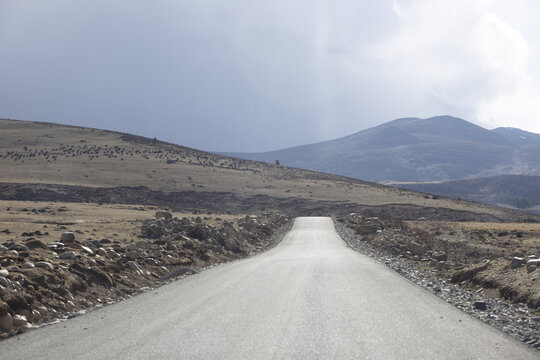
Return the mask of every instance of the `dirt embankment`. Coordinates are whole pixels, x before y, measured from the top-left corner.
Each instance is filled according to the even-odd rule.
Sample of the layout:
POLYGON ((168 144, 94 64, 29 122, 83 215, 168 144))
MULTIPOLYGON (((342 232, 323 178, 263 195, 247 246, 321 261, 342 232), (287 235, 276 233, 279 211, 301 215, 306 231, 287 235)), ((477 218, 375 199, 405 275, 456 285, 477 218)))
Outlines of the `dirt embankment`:
POLYGON ((59 239, 53 242, 42 241, 40 231, 25 235, 24 240, 10 241, 0 245, 0 338, 22 332, 39 325, 77 314, 92 306, 110 303, 129 296, 141 289, 175 277, 196 272, 205 267, 245 257, 262 251, 274 245, 280 240, 277 230, 289 224, 289 218, 278 213, 248 216, 230 221, 214 218, 212 222, 196 217, 177 218, 166 212, 157 212, 155 218, 145 220, 140 229, 140 237, 127 240, 84 240, 79 232, 64 231, 59 239))
POLYGON ((533 311, 540 312, 540 247, 540 224, 522 223, 458 222, 418 220, 414 221, 404 221, 398 218, 388 217, 376 217, 357 214, 350 214, 339 219, 370 245, 391 255, 402 258, 423 269, 431 271, 440 278, 477 291, 492 297, 504 299, 511 302, 525 304, 533 311))

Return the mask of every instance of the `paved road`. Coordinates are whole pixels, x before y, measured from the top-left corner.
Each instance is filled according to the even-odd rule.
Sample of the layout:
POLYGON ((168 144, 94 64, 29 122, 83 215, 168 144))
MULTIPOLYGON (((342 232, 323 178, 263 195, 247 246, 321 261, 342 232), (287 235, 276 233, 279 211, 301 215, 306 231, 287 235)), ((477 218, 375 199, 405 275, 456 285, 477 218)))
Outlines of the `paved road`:
POLYGON ((292 359, 539 359, 537 353, 449 305, 401 277, 384 266, 347 248, 335 231, 330 218, 298 218, 292 230, 276 248, 256 257, 220 266, 122 302, 89 313, 60 324, 46 327, 0 343, 0 358, 8 359, 292 359))

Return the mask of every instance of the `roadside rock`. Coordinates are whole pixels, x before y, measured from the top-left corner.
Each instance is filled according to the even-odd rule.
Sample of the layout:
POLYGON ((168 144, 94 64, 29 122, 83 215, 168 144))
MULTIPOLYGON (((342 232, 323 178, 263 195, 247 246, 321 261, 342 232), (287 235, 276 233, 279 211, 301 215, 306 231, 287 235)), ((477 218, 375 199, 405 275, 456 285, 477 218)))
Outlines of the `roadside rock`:
POLYGON ((35 266, 39 268, 43 268, 51 270, 54 270, 54 266, 49 262, 41 261, 39 261, 35 263, 35 266))
POLYGON ((483 311, 487 310, 487 303, 484 301, 475 301, 473 305, 475 309, 481 310, 483 311))
POLYGON ((89 255, 92 256, 94 255, 94 251, 90 249, 91 248, 85 246, 81 246, 81 249, 89 255))
POLYGON ((142 273, 142 269, 138 264, 136 261, 129 261, 127 264, 129 268, 133 271, 137 272, 142 273))
POLYGON ((10 255, 18 257, 19 255, 18 251, 14 250, 8 250, 7 253, 7 255, 10 255))
POLYGON ((72 232, 66 232, 62 233, 60 241, 64 243, 66 243, 75 241, 75 234, 72 232))
POLYGON ((479 272, 483 271, 488 268, 489 263, 485 263, 485 264, 479 266, 475 266, 465 269, 460 270, 454 273, 451 278, 451 282, 456 283, 463 281, 469 280, 473 278, 473 276, 479 272))
POLYGON ((75 252, 70 250, 71 251, 66 251, 60 254, 59 253, 59 258, 62 259, 71 259, 75 258, 76 254, 75 252))
POLYGON ((540 265, 540 259, 530 259, 532 260, 528 260, 526 264, 527 268, 528 269, 533 266, 535 266, 537 269, 540 265))
POLYGON ((155 213, 155 214, 156 219, 165 218, 163 219, 168 220, 172 219, 172 214, 166 211, 159 211, 155 213))
POLYGON ((9 247, 10 250, 23 251, 28 251, 29 248, 25 245, 20 244, 16 243, 9 247))
POLYGON ((160 219, 156 219, 158 220, 153 220, 145 221, 145 222, 141 228, 141 232, 143 237, 153 239, 155 239, 159 238, 167 233, 167 230, 165 226, 163 221, 160 219))
POLYGON ((7 314, 0 316, 0 330, 6 332, 11 332, 13 329, 13 321, 12 317, 10 313, 7 313, 7 314))
POLYGON ((21 315, 14 315, 12 319, 13 322, 12 323, 14 328, 19 328, 27 325, 28 323, 28 321, 26 317, 21 315))
POLYGON ((440 262, 441 261, 447 261, 448 257, 447 253, 443 252, 434 252, 431 257, 436 260, 440 262))
POLYGON ((4 269, 1 269, 0 272, 0 276, 5 276, 3 277, 9 276, 9 271, 4 269))
POLYGON ((525 264, 525 260, 523 258, 517 257, 513 257, 511 260, 511 269, 516 269, 521 267, 525 264))
POLYGON ((34 249, 46 249, 47 247, 41 240, 37 239, 34 239, 27 242, 26 241, 26 245, 29 249, 33 250, 34 249))
POLYGON ((416 243, 417 242, 412 242, 410 246, 410 250, 413 255, 422 256, 425 254, 425 247, 420 244, 416 243))
POLYGON ((169 279, 187 274, 192 274, 198 272, 194 269, 189 267, 181 267, 173 270, 159 279, 160 281, 164 281, 169 279))

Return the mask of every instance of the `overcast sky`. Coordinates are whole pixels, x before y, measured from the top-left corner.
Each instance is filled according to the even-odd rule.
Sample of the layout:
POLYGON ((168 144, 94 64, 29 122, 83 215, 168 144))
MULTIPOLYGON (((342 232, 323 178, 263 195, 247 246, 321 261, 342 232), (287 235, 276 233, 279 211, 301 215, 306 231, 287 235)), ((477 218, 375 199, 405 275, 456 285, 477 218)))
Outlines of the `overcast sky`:
POLYGON ((252 0, 124 0, 0 0, 0 117, 55 122, 115 130, 153 137, 205 150, 228 151, 265 151, 347 135, 399 117, 427 117, 443 114, 458 116, 488 128, 506 125, 540 133, 540 2, 533 0, 378 0, 364 1, 342 0, 268 1, 252 0))

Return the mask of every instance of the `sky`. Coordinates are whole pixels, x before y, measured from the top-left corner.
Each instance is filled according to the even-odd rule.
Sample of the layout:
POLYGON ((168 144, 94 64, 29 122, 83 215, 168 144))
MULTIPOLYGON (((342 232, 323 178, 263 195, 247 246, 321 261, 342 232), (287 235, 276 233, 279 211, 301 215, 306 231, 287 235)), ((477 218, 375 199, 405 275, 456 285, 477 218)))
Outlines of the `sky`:
POLYGON ((540 21, 540 2, 533 0, 355 0, 289 0, 285 1, 223 0, 0 0, 0 117, 78 125, 132 133, 209 151, 266 151, 340 137, 401 117, 428 117, 445 114, 460 117, 489 129, 500 126, 513 127, 540 133, 540 21))

